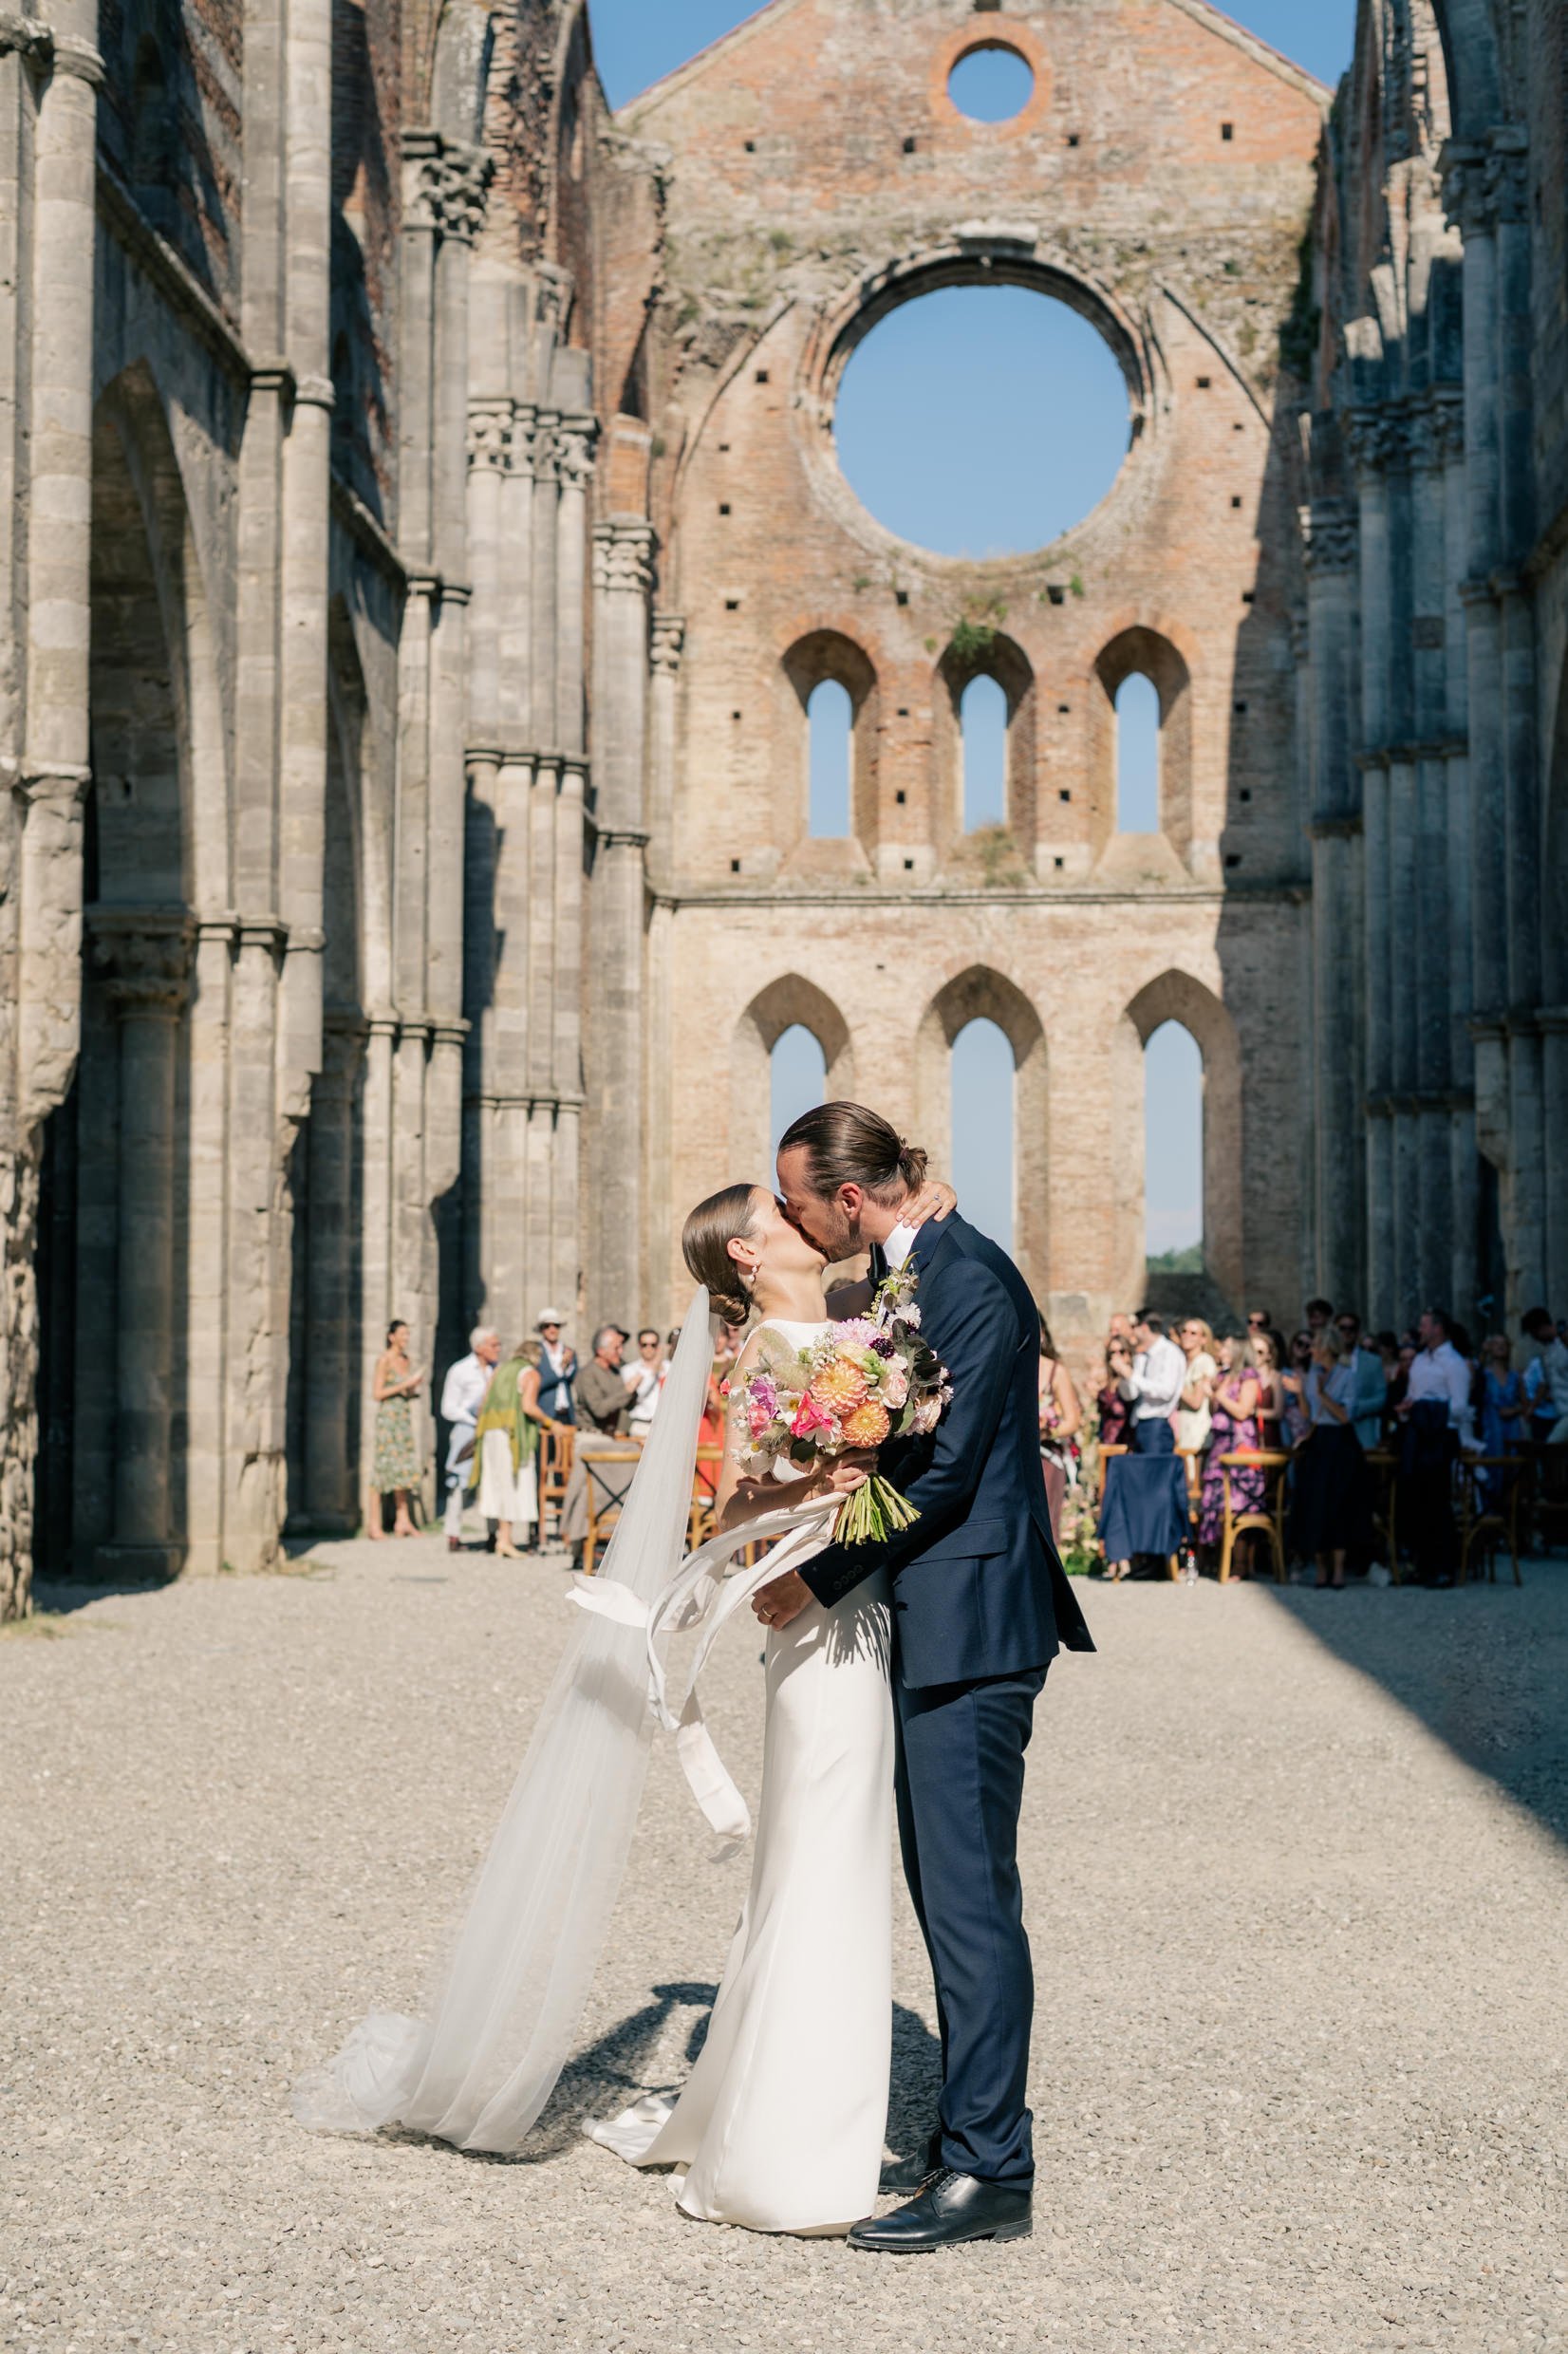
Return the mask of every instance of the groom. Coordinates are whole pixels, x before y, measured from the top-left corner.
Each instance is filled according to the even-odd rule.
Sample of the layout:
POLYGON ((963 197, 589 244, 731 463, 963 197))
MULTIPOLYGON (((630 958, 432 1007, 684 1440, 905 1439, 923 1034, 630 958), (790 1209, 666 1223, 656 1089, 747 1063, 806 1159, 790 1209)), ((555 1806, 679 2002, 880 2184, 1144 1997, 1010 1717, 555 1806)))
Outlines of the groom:
POLYGON ((1034 1704, 1057 1648, 1094 1648, 1053 1542, 1038 1448, 1039 1316, 1024 1280, 1004 1252, 956 1215, 913 1228, 902 1217, 923 1184, 925 1159, 871 1110, 835 1101, 796 1119, 778 1148, 778 1183, 790 1219, 835 1261, 870 1246, 873 1280, 912 1262, 923 1333, 948 1368, 955 1394, 934 1434, 889 1443, 879 1466, 920 1512, 916 1522, 877 1543, 833 1545, 759 1590, 754 1606, 768 1624, 787 1624, 812 1597, 829 1606, 879 1568, 891 1573, 899 1741, 897 1802, 905 1875, 934 1971, 944 2080, 926 2181, 913 2201, 852 2230, 849 2244, 867 2251, 917 2251, 967 2240, 1028 2236, 1034 2172, 1026 2085, 1034 1990, 1017 1863, 1017 1834, 1034 1704))

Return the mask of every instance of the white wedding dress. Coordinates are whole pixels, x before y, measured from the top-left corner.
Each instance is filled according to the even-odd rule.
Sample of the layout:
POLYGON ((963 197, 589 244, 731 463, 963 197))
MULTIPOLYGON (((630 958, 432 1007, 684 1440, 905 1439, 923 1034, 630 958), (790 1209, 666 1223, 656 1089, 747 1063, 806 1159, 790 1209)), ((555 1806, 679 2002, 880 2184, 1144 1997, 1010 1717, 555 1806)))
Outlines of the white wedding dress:
MULTIPOLYGON (((883 2154, 889 2087, 891 2001, 890 1850, 894 1737, 889 1669, 890 1614, 885 1579, 877 1575, 829 1610, 813 1601, 785 1628, 768 1630, 763 1776, 751 1883, 700 2058, 675 2105, 652 2095, 612 2121, 588 2128, 594 2138, 636 2165, 683 2167, 677 2202, 692 2217, 791 2234, 838 2234, 873 2211, 883 2154)), ((818 1338, 826 1326, 773 1321, 769 1327, 797 1347, 818 1338)), ((791 1552, 796 1566, 821 1544, 791 1552)))

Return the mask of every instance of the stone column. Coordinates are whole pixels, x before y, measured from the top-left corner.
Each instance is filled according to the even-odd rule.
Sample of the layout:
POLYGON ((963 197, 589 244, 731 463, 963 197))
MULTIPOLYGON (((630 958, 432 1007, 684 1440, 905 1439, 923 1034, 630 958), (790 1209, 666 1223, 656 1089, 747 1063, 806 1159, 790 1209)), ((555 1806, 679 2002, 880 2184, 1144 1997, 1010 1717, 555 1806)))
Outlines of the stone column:
POLYGON ((1568 1102, 1568 1006, 1543 1007, 1538 1018, 1541 1048, 1543 1097, 1556 1111, 1544 1129, 1544 1192, 1549 1213, 1545 1233, 1546 1260, 1541 1297, 1554 1302, 1568 1297, 1568 1121, 1561 1116, 1561 1107, 1568 1102))
POLYGON ((1434 395, 1434 413, 1442 432, 1444 455, 1444 734, 1447 802, 1446 845, 1449 929, 1446 968, 1447 1005, 1447 1083, 1449 1093, 1449 1196, 1451 1207, 1451 1255, 1446 1291, 1457 1313, 1467 1317, 1475 1305, 1479 1188, 1473 1084, 1473 1057, 1467 1024, 1473 1002, 1472 955, 1471 838, 1465 612, 1460 591, 1468 565, 1463 396, 1450 392, 1434 395))
MULTIPOLYGON (((672 1187, 675 1140, 674 1048, 677 1021, 673 994, 674 913, 667 897, 656 897, 649 917, 645 956, 647 988, 643 1048, 647 1092, 642 1250, 647 1294, 644 1312, 663 1329, 668 1329, 678 1311, 671 1286, 672 1249, 676 1209, 672 1187)), ((673 831, 679 671, 685 626, 682 616, 657 613, 652 620, 648 773, 648 882, 655 894, 668 894, 673 885, 674 854, 673 831)))
POLYGON ((644 1152, 642 985, 644 950, 644 765, 653 530, 642 517, 623 516, 599 524, 594 532, 594 813, 596 835, 592 887, 589 1101, 595 1174, 588 1267, 594 1313, 634 1321, 641 1311, 641 1183, 644 1152))
POLYGON ((530 643, 531 720, 529 734, 532 748, 541 751, 557 750, 555 639, 559 611, 556 588, 558 480, 557 464, 557 413, 541 408, 535 416, 531 454, 532 479, 530 529, 532 577, 530 643))
POLYGON ((96 1574, 157 1579, 174 1574, 182 1560, 171 1478, 174 1409, 176 1112, 178 1030, 187 999, 195 922, 177 911, 100 908, 91 921, 94 952, 104 973, 119 1030, 119 1175, 117 1206, 116 1392, 114 1538, 96 1554, 96 1574))
POLYGON ((573 1310, 583 1290, 582 1133, 584 1108, 584 973, 586 916, 583 870, 587 764, 581 757, 561 757, 554 809, 552 927, 555 943, 552 1045, 554 1140, 551 1183, 551 1286, 561 1298, 554 1303, 573 1310))
POLYGON ((1356 554, 1355 515, 1336 501, 1311 510, 1307 559, 1312 707, 1309 821, 1313 869, 1315 1222, 1316 1255, 1310 1281, 1338 1298, 1364 1291, 1365 1168, 1364 1055, 1358 1020, 1363 958, 1357 882, 1361 781, 1353 760, 1350 731, 1355 704, 1352 589, 1356 554))
POLYGON ((1414 608, 1410 622, 1415 771, 1414 1074, 1420 1217, 1415 1242, 1415 1290, 1422 1298, 1450 1305, 1453 1220, 1450 1145, 1450 1019, 1448 968, 1453 930, 1448 890, 1447 741, 1447 692, 1446 651, 1446 424, 1434 402, 1415 407, 1410 418, 1411 505, 1410 571, 1414 608))
POLYGON ((1395 1172, 1391 1105, 1394 1061, 1392 1028, 1393 950, 1391 920, 1392 843, 1389 767, 1391 565, 1383 437, 1373 421, 1357 419, 1348 428, 1358 461, 1359 609, 1361 645, 1362 786, 1364 848, 1363 943, 1366 1044, 1367 1317, 1385 1323, 1399 1315, 1395 1256, 1395 1172))
POLYGON ((324 1036, 323 1066, 313 1090, 308 1142, 304 1465, 304 1518, 312 1530, 351 1536, 358 1524, 358 1392, 360 1377, 356 1343, 361 1322, 360 1286, 355 1280, 357 1254, 351 1221, 354 1195, 356 1101, 364 1060, 364 1025, 329 1018, 324 1036))

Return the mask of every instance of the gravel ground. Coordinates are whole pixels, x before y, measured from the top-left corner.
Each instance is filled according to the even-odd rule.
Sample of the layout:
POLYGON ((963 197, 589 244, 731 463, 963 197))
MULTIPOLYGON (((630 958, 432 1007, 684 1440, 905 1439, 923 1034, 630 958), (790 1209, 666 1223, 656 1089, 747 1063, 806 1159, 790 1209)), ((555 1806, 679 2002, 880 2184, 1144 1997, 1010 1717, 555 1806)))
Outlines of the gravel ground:
MULTIPOLYGON (((577 2124, 631 2087, 680 2077, 741 1895, 743 1863, 717 1866, 666 1749, 656 1754, 639 1850, 575 2063, 523 2159, 473 2159, 420 2141, 317 2139, 291 2123, 286 2088, 372 2002, 412 2007, 500 1805, 566 1628, 559 1569, 515 1567, 420 1541, 324 1547, 292 1575, 98 1597, 39 1635, 1 1642, 0 2346, 260 2354, 273 2348, 505 2349, 1062 2348, 1063 2354, 1455 2347, 1484 2354, 1568 2345, 1564 2073, 1568 1985, 1568 1563, 1529 1564, 1525 1589, 1319 1594, 1137 1584, 1088 1593, 1100 1656, 1058 1662, 1040 1709, 1025 1818, 1025 1870, 1040 1989, 1033 2080, 1040 2175, 1033 2242, 900 2262, 681 2222, 665 2177, 641 2177, 581 2139, 577 2124)), ((927 2122, 934 2080, 930 1994, 901 1899, 892 2149, 910 2152, 927 2122)), ((754 1779, 760 1691, 755 1645, 740 1635, 714 1666, 710 1715, 723 1751, 754 1779)))

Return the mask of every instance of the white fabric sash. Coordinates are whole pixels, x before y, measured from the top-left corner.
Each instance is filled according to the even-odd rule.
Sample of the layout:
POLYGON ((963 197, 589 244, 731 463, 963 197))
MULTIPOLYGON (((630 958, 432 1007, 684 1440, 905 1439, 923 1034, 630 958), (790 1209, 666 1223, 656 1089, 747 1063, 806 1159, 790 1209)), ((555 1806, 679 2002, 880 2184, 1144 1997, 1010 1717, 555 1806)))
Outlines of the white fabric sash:
POLYGON ((760 1587, 784 1574, 825 1542, 844 1500, 836 1494, 773 1510, 715 1538, 688 1556, 676 1575, 649 1605, 616 1580, 576 1572, 569 1597, 589 1611, 646 1632, 650 1701, 659 1723, 671 1734, 690 1789, 707 1821, 724 1843, 719 1853, 730 1854, 750 1835, 751 1822, 746 1803, 718 1752, 703 1718, 699 1691, 700 1674, 720 1628, 760 1587), (661 1646, 670 1635, 702 1628, 679 1709, 669 1699, 667 1660, 661 1646), (758 1562, 731 1576, 727 1567, 750 1543, 776 1538, 781 1541, 758 1562))

